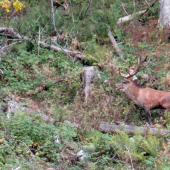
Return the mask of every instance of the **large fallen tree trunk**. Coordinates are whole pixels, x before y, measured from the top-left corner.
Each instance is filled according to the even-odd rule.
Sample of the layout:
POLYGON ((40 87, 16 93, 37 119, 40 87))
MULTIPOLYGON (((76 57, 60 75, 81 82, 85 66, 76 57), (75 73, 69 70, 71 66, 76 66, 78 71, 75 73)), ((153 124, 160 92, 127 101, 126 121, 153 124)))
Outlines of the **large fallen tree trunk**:
POLYGON ((104 124, 100 124, 99 129, 99 131, 104 132, 110 132, 117 133, 119 131, 123 131, 127 133, 132 135, 136 133, 138 133, 142 135, 150 134, 153 135, 157 135, 162 136, 166 135, 170 133, 170 130, 162 129, 155 128, 143 127, 134 126, 124 125, 114 125, 104 124))
MULTIPOLYGON (((48 44, 42 41, 37 41, 37 43, 41 46, 45 48, 47 48, 51 49, 55 51, 62 51, 67 55, 73 57, 77 58, 75 59, 83 60, 85 56, 79 52, 73 51, 68 50, 61 47, 58 47, 52 44, 48 44)), ((15 37, 21 40, 24 40, 31 41, 31 39, 27 37, 22 35, 16 30, 12 27, 0 27, 0 33, 2 33, 7 36, 11 35, 11 37, 15 37)), ((1 48, 0 50, 1 52, 1 48)))

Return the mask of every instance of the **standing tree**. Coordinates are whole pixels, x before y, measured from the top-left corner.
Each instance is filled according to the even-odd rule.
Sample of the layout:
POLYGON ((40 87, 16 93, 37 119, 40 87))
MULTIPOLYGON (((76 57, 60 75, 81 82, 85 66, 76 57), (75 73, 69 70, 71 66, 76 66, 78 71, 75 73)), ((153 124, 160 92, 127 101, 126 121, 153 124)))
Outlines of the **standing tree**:
POLYGON ((161 27, 166 26, 170 26, 170 0, 159 0, 160 6, 160 12, 159 19, 159 23, 161 27))

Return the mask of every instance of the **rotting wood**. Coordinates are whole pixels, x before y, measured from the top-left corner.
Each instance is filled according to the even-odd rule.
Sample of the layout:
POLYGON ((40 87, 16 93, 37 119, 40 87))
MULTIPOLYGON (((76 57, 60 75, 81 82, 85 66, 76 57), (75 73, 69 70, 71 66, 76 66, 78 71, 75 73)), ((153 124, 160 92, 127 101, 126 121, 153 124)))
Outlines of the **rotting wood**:
POLYGON ((99 129, 99 131, 107 133, 109 132, 116 133, 119 131, 123 131, 129 134, 134 135, 136 133, 143 135, 152 134, 150 135, 155 135, 164 136, 170 133, 170 130, 164 129, 153 128, 147 127, 142 127, 134 126, 119 124, 121 125, 116 125, 104 124, 100 124, 99 129))
MULTIPOLYGON (((62 51, 67 55, 71 57, 73 57, 79 60, 84 60, 85 56, 81 53, 76 51, 72 51, 65 49, 61 47, 58 47, 52 44, 48 44, 42 41, 39 41, 39 45, 45 48, 48 48, 54 50, 55 52, 60 51, 62 51)), ((0 27, 0 33, 4 33, 12 36, 10 37, 14 37, 13 36, 21 40, 24 40, 31 41, 31 39, 27 37, 20 34, 16 29, 16 32, 14 28, 10 26, 11 27, 0 27)), ((1 48, 0 50, 1 52, 1 48)))
POLYGON ((117 22, 118 25, 129 21, 131 20, 138 14, 142 15, 142 14, 146 13, 147 10, 143 10, 138 12, 137 12, 134 14, 130 14, 130 15, 119 18, 117 22))
MULTIPOLYGON (((90 85, 94 77, 96 71, 98 71, 97 67, 96 66, 92 66, 90 67, 83 67, 82 69, 82 73, 83 87, 84 91, 83 89, 83 93, 85 97, 85 103, 87 103, 87 100, 90 94, 90 85)), ((101 79, 100 76, 101 75, 97 75, 99 79, 101 79)))
POLYGON ((9 26, 10 27, 0 27, 0 32, 2 32, 9 35, 14 36, 19 39, 29 40, 29 38, 20 34, 17 30, 15 31, 13 27, 9 26))
POLYGON ((120 57, 123 62, 126 62, 124 58, 120 52, 121 50, 118 45, 116 41, 111 32, 110 30, 108 33, 108 37, 109 36, 111 42, 113 45, 115 49, 116 54, 120 57))

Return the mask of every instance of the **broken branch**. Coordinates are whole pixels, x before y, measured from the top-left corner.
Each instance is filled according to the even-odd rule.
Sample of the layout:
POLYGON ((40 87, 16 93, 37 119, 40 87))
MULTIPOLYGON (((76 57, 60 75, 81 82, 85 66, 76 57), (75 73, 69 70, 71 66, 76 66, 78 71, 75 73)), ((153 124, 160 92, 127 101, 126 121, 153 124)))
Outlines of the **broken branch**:
POLYGON ((124 58, 121 54, 120 52, 121 50, 118 45, 110 30, 109 29, 108 35, 110 39, 111 43, 112 43, 118 56, 120 57, 122 61, 126 62, 124 58))
MULTIPOLYGON (((54 45, 50 44, 50 45, 44 42, 40 41, 39 40, 39 45, 43 46, 43 47, 51 49, 55 51, 62 51, 67 55, 72 57, 76 57, 75 58, 80 60, 84 60, 84 58, 85 56, 79 52, 74 51, 70 51, 61 47, 58 47, 54 45)), ((27 37, 22 35, 17 31, 15 31, 13 27, 0 27, 0 33, 4 33, 13 36, 19 39, 31 41, 31 39, 27 37)))

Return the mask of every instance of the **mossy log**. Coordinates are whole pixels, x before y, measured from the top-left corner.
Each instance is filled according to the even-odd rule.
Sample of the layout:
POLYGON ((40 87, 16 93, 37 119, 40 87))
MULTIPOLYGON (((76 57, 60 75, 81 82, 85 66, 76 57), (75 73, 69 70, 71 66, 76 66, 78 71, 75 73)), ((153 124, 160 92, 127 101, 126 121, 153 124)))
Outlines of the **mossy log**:
POLYGON ((121 125, 116 125, 104 124, 100 124, 99 129, 99 131, 107 133, 109 132, 116 133, 119 131, 123 131, 129 134, 134 135, 136 133, 143 135, 152 134, 150 135, 155 135, 164 136, 170 133, 170 130, 164 129, 153 128, 147 127, 142 127, 134 126, 119 124, 121 125))

